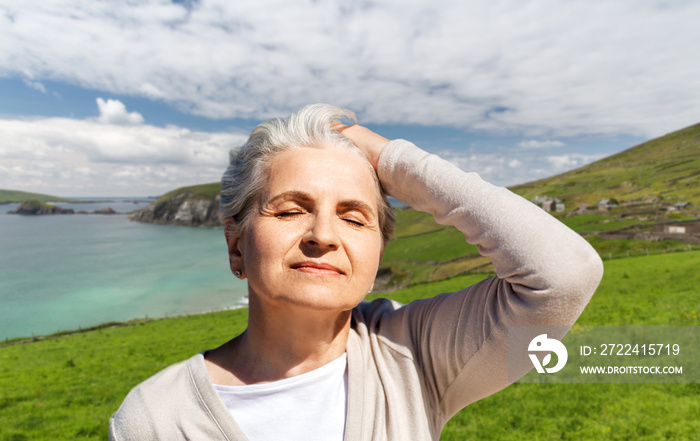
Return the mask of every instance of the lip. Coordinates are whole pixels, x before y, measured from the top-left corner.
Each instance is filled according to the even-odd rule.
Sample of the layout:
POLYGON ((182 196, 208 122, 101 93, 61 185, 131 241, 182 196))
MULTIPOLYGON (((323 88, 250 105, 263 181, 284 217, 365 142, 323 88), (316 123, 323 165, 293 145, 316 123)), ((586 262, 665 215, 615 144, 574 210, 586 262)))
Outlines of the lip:
POLYGON ((310 261, 306 261, 302 262, 299 262, 291 265, 291 268, 298 271, 311 274, 322 275, 344 275, 345 273, 338 268, 330 264, 310 261))

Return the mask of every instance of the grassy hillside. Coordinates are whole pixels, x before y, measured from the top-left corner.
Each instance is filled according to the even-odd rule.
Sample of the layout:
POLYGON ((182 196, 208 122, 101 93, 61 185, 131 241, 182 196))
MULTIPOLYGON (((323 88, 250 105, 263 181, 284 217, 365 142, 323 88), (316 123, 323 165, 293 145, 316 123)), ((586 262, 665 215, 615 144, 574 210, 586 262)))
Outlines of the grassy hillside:
POLYGON ((211 200, 220 192, 220 182, 211 183, 182 187, 178 188, 167 193, 160 197, 154 204, 157 204, 176 195, 189 192, 191 193, 190 197, 211 200))
MULTIPOLYGON (((108 420, 131 387, 168 365, 205 349, 215 347, 241 332, 246 326, 246 309, 136 323, 129 326, 109 328, 0 348, 0 440, 39 440, 106 439, 108 420)), ((470 406, 454 416, 444 429, 442 440, 627 440, 697 440, 700 435, 700 386, 696 384, 517 384, 470 406)), ((605 262, 605 275, 598 291, 577 323, 581 325, 621 325, 700 326, 700 292, 697 287, 700 283, 700 251, 616 260, 605 262)), ((420 284, 389 294, 393 298, 405 302, 459 289, 483 279, 484 274, 471 274, 428 284, 420 284)))
POLYGON ((29 200, 35 200, 45 202, 68 202, 72 200, 50 195, 26 192, 15 190, 0 189, 0 203, 17 202, 23 202, 29 200))
POLYGON ((684 201, 690 202, 696 207, 700 207, 700 123, 641 144, 619 153, 563 174, 513 187, 513 191, 529 199, 539 195, 559 198, 565 200, 568 212, 584 203, 592 206, 602 199, 614 198, 624 204, 649 204, 653 207, 684 201))
MULTIPOLYGON (((437 224, 430 215, 409 208, 396 210, 397 228, 394 236, 387 246, 375 289, 387 291, 408 286, 412 284, 443 280, 462 274, 477 273, 491 273, 493 269, 490 259, 479 255, 477 247, 466 242, 462 234, 453 227, 447 227, 437 224)), ((688 250, 700 249, 700 245, 675 240, 653 241, 641 239, 624 239, 602 240, 599 234, 632 226, 641 226, 654 224, 658 220, 641 221, 633 217, 620 218, 613 214, 590 213, 567 217, 560 217, 561 221, 580 234, 584 234, 586 239, 598 252, 603 259, 613 259, 654 254, 671 253, 688 250)))
POLYGON ((386 247, 382 264, 375 286, 375 290, 390 290, 408 286, 412 284, 441 280, 472 271, 485 272, 491 269, 490 260, 479 255, 476 246, 466 243, 462 234, 453 227, 447 227, 437 224, 431 215, 408 208, 396 210, 397 227, 393 238, 386 247))

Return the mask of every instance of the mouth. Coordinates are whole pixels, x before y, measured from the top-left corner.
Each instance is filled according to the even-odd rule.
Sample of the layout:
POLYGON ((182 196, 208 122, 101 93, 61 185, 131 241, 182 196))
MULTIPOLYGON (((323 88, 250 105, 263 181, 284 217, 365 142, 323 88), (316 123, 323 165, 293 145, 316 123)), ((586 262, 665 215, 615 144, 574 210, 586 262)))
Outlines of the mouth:
POLYGON ((327 275, 332 276, 343 275, 345 274, 342 270, 330 264, 308 261, 296 263, 291 265, 291 268, 300 272, 316 275, 327 275))

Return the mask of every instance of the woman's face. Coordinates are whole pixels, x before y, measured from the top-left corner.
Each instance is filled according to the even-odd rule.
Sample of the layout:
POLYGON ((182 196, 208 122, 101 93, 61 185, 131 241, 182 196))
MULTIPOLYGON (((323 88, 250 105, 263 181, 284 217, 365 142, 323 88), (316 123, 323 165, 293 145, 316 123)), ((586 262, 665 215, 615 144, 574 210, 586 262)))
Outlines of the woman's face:
POLYGON ((383 241, 378 223, 378 210, 374 179, 369 164, 353 152, 335 149, 296 148, 276 155, 269 164, 269 174, 259 208, 251 214, 250 222, 235 245, 240 256, 242 266, 248 279, 250 292, 264 302, 293 305, 319 310, 349 310, 358 304, 371 288, 380 262, 383 241))

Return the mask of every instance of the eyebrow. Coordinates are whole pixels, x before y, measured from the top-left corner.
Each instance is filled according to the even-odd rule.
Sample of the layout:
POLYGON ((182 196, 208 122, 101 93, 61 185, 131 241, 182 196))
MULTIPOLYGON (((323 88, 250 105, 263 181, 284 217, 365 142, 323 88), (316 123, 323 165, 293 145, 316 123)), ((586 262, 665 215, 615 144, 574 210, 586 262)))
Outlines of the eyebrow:
POLYGON ((372 219, 376 217, 375 210, 368 204, 362 201, 358 200, 348 200, 340 202, 339 206, 347 210, 357 210, 361 212, 372 219))
POLYGON ((275 203, 279 200, 289 200, 312 201, 311 196, 307 193, 300 191, 286 191, 274 197, 267 202, 267 204, 275 203))
MULTIPOLYGON (((373 218, 377 216, 372 206, 360 200, 351 199, 341 201, 337 206, 344 210, 349 210, 356 209, 373 218)), ((310 194, 302 191, 296 191, 292 190, 281 193, 268 201, 267 204, 273 204, 280 200, 295 200, 305 202, 312 202, 313 200, 310 194)))

